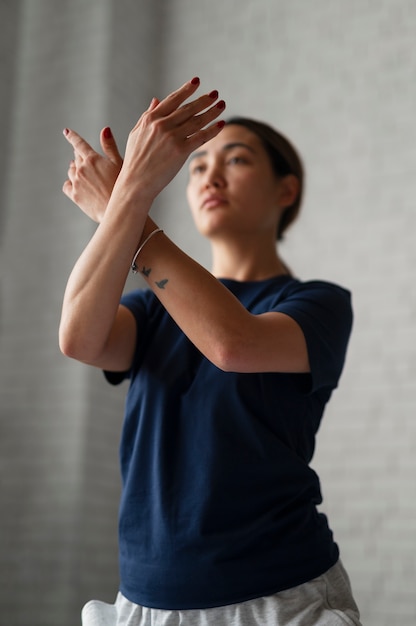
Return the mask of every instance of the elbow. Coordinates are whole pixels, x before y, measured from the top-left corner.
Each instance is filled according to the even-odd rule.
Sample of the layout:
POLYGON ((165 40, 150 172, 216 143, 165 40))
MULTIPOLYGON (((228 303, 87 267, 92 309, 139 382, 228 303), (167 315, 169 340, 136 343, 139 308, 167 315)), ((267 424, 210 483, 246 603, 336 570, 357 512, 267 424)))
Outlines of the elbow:
POLYGON ((73 342, 71 339, 70 335, 66 330, 63 325, 61 319, 61 323, 59 327, 58 338, 59 348, 62 354, 68 357, 72 357, 73 349, 73 342))
POLYGON ((76 360, 80 360, 79 358, 79 354, 78 352, 72 343, 67 341, 66 338, 59 336, 59 346, 61 353, 65 356, 69 358, 72 358, 76 360))
POLYGON ((73 338, 70 333, 65 332, 60 329, 59 334, 59 347, 62 354, 67 357, 77 360, 82 361, 82 351, 78 341, 73 338))
POLYGON ((223 342, 220 342, 216 345, 211 345, 211 355, 208 357, 211 362, 223 372, 235 372, 240 371, 241 357, 241 346, 232 341, 228 340, 223 342))
POLYGON ((97 356, 94 352, 93 348, 81 333, 69 329, 62 325, 60 326, 59 333, 59 347, 62 354, 67 357, 84 363, 93 363, 97 356))
POLYGON ((223 328, 221 332, 215 335, 211 334, 207 350, 209 354, 206 353, 207 358, 217 367, 224 372, 247 372, 250 344, 251 330, 242 320, 238 323, 228 324, 223 328))

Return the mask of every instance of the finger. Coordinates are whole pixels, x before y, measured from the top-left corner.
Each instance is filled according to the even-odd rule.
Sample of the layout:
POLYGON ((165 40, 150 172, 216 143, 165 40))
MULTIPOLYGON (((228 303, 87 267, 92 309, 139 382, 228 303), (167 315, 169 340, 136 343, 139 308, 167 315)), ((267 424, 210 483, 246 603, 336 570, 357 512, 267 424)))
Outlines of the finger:
POLYGON ((70 180, 66 180, 63 185, 62 190, 65 195, 72 200, 71 193, 72 195, 72 184, 70 180))
POLYGON ((117 144, 113 135, 110 128, 108 127, 101 130, 100 137, 100 141, 102 149, 105 155, 115 164, 121 167, 123 159, 119 152, 117 144))
POLYGON ((202 112, 208 109, 210 110, 206 112, 207 121, 204 123, 208 123, 216 117, 215 113, 218 115, 225 107, 225 103, 222 99, 214 106, 211 105, 218 99, 218 91, 214 89, 211 93, 203 95, 195 100, 184 105, 171 115, 170 118, 175 124, 180 125, 187 122, 189 120, 194 117, 197 119, 202 116, 202 112))
POLYGON ((188 148, 191 152, 197 149, 205 143, 210 140, 217 136, 225 126, 225 121, 219 121, 195 133, 187 138, 188 148))
MULTIPOLYGON (((207 126, 222 114, 226 106, 225 102, 221 100, 213 106, 199 114, 193 115, 189 119, 185 119, 182 124, 177 126, 177 132, 179 132, 182 137, 189 138, 203 130, 207 126)), ((202 140, 207 142, 207 139, 202 140)))
POLYGON ((74 160, 72 160, 69 165, 67 176, 68 174, 68 178, 71 183, 72 183, 74 179, 76 172, 76 166, 74 160))
POLYGON ((166 116, 177 110, 180 105, 197 90, 200 84, 200 79, 196 77, 187 82, 178 89, 173 92, 157 104, 158 105, 151 110, 155 110, 163 116, 166 116))
POLYGON ((226 104, 224 100, 221 100, 217 103, 211 107, 207 110, 193 117, 192 122, 197 129, 201 129, 208 125, 222 114, 226 108, 226 104))
POLYGON ((94 152, 93 148, 77 133, 71 129, 65 128, 63 132, 64 135, 67 140, 73 147, 75 152, 79 153, 82 157, 86 157, 94 152))
POLYGON ((148 111, 152 111, 155 108, 160 104, 160 102, 157 98, 153 97, 148 109, 148 111))

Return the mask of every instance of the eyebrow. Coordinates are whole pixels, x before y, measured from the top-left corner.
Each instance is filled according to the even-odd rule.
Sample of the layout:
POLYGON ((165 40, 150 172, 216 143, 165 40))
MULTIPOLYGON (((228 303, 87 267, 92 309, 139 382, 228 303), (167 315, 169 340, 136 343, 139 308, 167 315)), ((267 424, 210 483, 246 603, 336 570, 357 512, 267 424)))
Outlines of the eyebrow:
MULTIPOLYGON (((254 149, 249 145, 245 143, 241 142, 233 142, 224 145, 221 150, 225 152, 233 149, 237 147, 240 147, 245 148, 252 152, 254 154, 256 153, 255 149, 254 149)), ((206 156, 208 152, 203 150, 204 151, 199 151, 194 153, 190 155, 189 161, 193 160, 193 159, 201 157, 206 156)))

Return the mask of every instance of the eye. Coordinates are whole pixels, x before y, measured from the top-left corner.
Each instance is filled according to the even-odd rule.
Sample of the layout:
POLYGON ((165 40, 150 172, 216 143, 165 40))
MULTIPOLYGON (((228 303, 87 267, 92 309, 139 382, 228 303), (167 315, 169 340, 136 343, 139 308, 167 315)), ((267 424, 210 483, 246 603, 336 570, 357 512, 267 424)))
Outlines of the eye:
POLYGON ((235 164, 246 164, 249 162, 248 161, 244 156, 240 155, 236 155, 231 157, 228 159, 228 164, 234 165, 235 164))
POLYGON ((200 163, 195 163, 191 166, 190 170, 190 174, 193 175, 197 175, 203 173, 205 170, 205 165, 200 163))

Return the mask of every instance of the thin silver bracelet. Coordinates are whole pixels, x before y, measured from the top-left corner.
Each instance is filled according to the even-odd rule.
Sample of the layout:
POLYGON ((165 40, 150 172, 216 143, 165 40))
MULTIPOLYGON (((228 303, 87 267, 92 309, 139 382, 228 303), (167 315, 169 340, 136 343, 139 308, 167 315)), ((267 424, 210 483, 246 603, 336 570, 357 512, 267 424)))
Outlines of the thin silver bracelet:
POLYGON ((131 265, 131 269, 132 273, 136 274, 138 272, 138 268, 136 264, 136 260, 143 248, 154 235, 160 232, 164 232, 162 228, 157 228, 150 233, 139 247, 133 258, 131 265))

